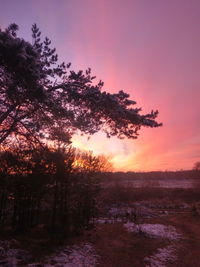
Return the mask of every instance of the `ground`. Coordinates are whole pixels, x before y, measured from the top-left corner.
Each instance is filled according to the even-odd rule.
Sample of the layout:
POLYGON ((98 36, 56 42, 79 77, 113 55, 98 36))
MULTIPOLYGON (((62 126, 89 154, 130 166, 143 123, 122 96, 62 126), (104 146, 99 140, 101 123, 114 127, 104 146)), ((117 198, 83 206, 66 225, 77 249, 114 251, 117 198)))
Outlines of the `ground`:
POLYGON ((200 216, 199 211, 200 189, 169 189, 157 188, 123 189, 116 187, 102 192, 101 199, 101 206, 100 219, 96 220, 94 228, 77 237, 72 237, 66 240, 59 240, 55 237, 51 240, 47 238, 44 233, 40 234, 40 229, 34 229, 33 232, 23 237, 12 236, 8 233, 1 237, 0 250, 0 266, 7 266, 13 267, 18 266, 41 267, 45 266, 66 267, 93 267, 97 266, 102 267, 163 267, 165 266, 196 267, 200 266, 200 216), (9 266, 8 259, 9 257, 12 261, 9 266), (132 229, 126 225, 132 225, 132 229), (9 242, 6 247, 5 242, 9 242))

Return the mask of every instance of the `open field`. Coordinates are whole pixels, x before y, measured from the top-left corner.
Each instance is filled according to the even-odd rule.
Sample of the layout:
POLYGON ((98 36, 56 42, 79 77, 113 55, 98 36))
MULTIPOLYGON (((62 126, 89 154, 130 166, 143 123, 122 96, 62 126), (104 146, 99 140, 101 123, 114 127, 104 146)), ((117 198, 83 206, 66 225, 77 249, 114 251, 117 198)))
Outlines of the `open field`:
POLYGON ((151 172, 127 172, 125 173, 121 172, 113 173, 109 172, 102 175, 102 183, 103 187, 108 187, 118 185, 125 187, 134 187, 132 188, 149 187, 170 188, 174 189, 179 188, 186 189, 199 187, 200 183, 200 175, 199 171, 189 170, 187 171, 169 171, 161 172, 157 171, 151 172))

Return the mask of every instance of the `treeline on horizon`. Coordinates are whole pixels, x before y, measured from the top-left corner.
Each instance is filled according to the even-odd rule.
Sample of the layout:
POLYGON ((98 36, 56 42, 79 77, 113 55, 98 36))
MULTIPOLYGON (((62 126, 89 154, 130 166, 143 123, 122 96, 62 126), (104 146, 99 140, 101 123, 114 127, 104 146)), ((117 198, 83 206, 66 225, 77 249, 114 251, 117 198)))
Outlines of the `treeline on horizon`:
POLYGON ((124 172, 118 172, 120 171, 114 172, 105 172, 100 174, 100 176, 103 182, 108 182, 112 180, 121 180, 126 181, 124 180, 143 179, 200 179, 200 171, 198 170, 179 170, 175 171, 162 171, 138 172, 130 172, 132 171, 124 172))

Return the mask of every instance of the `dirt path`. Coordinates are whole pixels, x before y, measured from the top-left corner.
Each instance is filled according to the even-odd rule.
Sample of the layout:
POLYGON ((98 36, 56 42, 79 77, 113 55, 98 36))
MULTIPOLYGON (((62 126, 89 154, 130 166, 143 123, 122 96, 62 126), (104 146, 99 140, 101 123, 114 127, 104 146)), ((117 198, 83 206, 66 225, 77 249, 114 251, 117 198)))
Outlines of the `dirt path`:
POLYGON ((199 267, 200 265, 200 218, 198 218, 194 217, 189 214, 188 215, 180 216, 174 216, 169 218, 169 223, 170 223, 183 233, 183 240, 181 240, 180 249, 179 249, 177 266, 184 267, 199 267))
POLYGON ((196 217, 192 216, 191 212, 184 213, 186 214, 177 213, 173 215, 161 217, 154 218, 149 220, 150 223, 158 223, 175 226, 174 227, 178 230, 177 231, 182 234, 182 239, 179 241, 177 249, 178 259, 176 263, 176 265, 170 265, 169 263, 169 266, 186 267, 200 267, 200 217, 196 217))

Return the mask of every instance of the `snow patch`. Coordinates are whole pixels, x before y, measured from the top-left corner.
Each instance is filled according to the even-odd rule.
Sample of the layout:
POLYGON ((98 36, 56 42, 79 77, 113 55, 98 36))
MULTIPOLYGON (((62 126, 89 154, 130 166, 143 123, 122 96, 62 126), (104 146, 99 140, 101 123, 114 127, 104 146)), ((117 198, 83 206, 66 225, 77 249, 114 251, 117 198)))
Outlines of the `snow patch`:
POLYGON ((159 248, 155 254, 153 256, 147 257, 144 260, 146 264, 145 266, 148 267, 167 267, 167 263, 174 263, 177 259, 176 255, 175 254, 175 249, 173 245, 170 245, 164 248, 159 248))
POLYGON ((61 249, 56 252, 56 253, 49 257, 47 257, 44 264, 38 263, 33 263, 28 265, 28 267, 40 267, 38 266, 47 267, 95 267, 97 264, 97 259, 98 257, 93 247, 89 244, 86 244, 82 246, 75 246, 65 248, 61 250, 61 249))
POLYGON ((146 235, 147 236, 153 238, 166 238, 170 240, 176 240, 180 238, 181 236, 178 232, 177 234, 176 228, 172 226, 168 225, 168 226, 160 224, 136 224, 129 222, 125 224, 124 225, 124 226, 128 231, 146 235))
POLYGON ((12 240, 10 241, 6 240, 8 241, 0 241, 0 266, 14 267, 21 266, 21 263, 30 259, 30 254, 26 251, 21 249, 15 248, 17 249, 11 248, 13 242, 12 240))
POLYGON ((100 218, 95 220, 95 223, 100 224, 108 224, 121 223, 126 221, 124 219, 119 217, 120 218, 107 218, 103 217, 105 218, 100 218))

